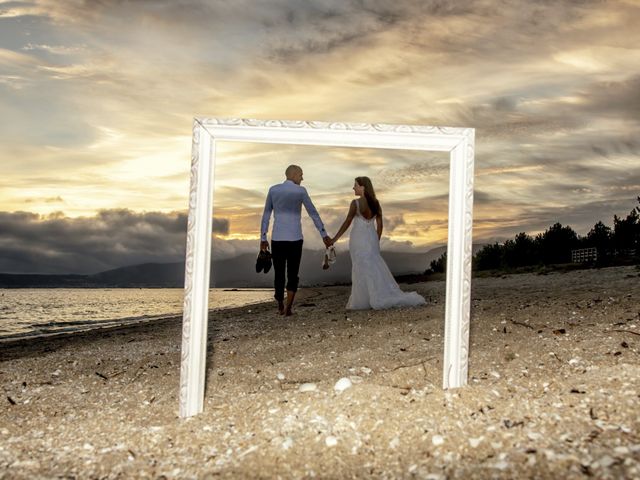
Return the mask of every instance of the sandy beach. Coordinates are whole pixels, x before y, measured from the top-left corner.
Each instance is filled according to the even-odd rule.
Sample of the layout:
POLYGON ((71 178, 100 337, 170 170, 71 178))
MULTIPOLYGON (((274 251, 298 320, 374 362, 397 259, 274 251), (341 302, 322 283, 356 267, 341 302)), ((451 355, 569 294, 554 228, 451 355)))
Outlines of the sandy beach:
POLYGON ((446 391, 441 390, 445 282, 437 281, 401 286, 405 290, 416 290, 427 298, 428 306, 384 311, 345 312, 349 286, 301 290, 294 317, 280 317, 271 303, 212 313, 209 328, 209 360, 204 414, 185 420, 178 417, 178 396, 181 319, 45 339, 0 344, 0 381, 3 391, 0 419, 0 478, 430 478, 640 478, 640 269, 633 266, 563 273, 510 275, 473 280, 468 387, 446 391), (333 385, 346 376, 353 385, 338 394, 333 385))

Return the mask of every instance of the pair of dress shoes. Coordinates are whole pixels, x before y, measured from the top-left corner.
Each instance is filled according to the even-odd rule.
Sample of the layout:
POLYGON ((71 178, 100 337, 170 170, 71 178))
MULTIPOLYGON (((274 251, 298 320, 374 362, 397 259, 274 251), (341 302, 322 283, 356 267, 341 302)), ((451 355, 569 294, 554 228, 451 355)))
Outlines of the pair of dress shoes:
POLYGON ((326 249, 324 257, 322 266, 323 270, 325 270, 329 269, 330 265, 334 263, 336 259, 336 255, 335 248, 334 246, 331 246, 326 249))
POLYGON ((256 273, 263 271, 266 273, 271 269, 272 265, 272 254, 267 250, 261 250, 257 256, 256 265, 256 273))

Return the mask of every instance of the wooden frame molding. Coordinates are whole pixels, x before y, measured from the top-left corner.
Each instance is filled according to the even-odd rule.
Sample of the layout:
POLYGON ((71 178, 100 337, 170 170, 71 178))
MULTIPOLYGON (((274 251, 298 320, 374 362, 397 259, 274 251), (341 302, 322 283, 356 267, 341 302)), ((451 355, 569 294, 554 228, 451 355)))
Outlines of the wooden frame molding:
POLYGON ((475 129, 404 125, 210 118, 195 118, 193 126, 193 133, 186 254, 184 311, 183 315, 179 411, 182 418, 199 414, 203 409, 207 345, 208 295, 210 280, 210 259, 214 189, 215 146, 218 141, 226 141, 417 150, 450 152, 450 175, 443 378, 443 389, 461 387, 467 384, 470 313, 470 289, 471 279, 474 146, 475 129))

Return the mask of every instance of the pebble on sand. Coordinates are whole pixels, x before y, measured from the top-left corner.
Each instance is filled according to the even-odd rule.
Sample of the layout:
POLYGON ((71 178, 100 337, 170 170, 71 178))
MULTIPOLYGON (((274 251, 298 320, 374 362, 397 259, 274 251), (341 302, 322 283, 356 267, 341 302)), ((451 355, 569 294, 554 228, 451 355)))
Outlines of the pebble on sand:
POLYGON ((352 383, 350 379, 345 377, 343 377, 337 381, 333 389, 337 392, 341 392, 348 389, 352 387, 352 383))
POLYGON ((475 438, 469 438, 469 443, 472 448, 477 448, 483 440, 484 438, 482 435, 481 437, 475 438))
POLYGON ((307 392, 312 392, 317 390, 317 385, 314 383, 304 383, 299 386, 298 391, 302 393, 307 392))
POLYGON ((282 449, 285 450, 289 450, 293 445, 293 439, 290 437, 286 437, 282 444, 282 449))

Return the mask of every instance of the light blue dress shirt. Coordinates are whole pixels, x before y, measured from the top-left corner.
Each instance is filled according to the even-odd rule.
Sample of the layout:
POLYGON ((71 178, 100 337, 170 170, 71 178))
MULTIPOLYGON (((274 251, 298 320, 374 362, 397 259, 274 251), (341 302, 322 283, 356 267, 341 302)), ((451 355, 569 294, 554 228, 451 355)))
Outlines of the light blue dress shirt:
POLYGON ((267 241, 267 235, 272 210, 274 215, 274 221, 272 235, 272 240, 279 241, 295 241, 303 239, 301 223, 301 207, 304 206, 322 237, 327 236, 323 223, 305 188, 289 180, 287 180, 281 184, 274 185, 269 189, 261 222, 261 241, 267 241))

